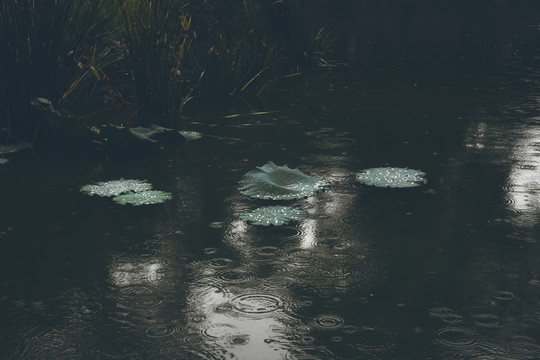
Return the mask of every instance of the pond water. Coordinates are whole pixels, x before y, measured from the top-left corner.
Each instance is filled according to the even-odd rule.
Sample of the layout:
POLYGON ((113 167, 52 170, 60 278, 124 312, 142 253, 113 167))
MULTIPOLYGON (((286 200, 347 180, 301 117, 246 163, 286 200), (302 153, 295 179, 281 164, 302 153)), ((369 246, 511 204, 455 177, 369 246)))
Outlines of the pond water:
MULTIPOLYGON (((5 359, 463 359, 540 359, 540 108, 539 31, 525 20, 509 37, 496 35, 508 51, 493 58, 456 61, 448 58, 463 50, 459 45, 431 50, 444 57, 436 64, 422 56, 410 71, 412 52, 388 54, 374 46, 369 57, 362 50, 364 27, 343 41, 341 59, 337 64, 276 85, 260 110, 274 113, 225 118, 223 114, 195 114, 186 119, 186 127, 206 136, 158 154, 16 154, 0 166, 2 213, 0 221, 0 358, 5 359), (328 190, 301 200, 279 201, 251 199, 238 191, 242 175, 270 161, 331 182, 328 190), (90 197, 79 191, 83 185, 122 178, 148 180, 155 188, 172 193, 172 199, 160 205, 121 206, 106 198, 90 197), (355 174, 364 169, 390 166, 425 171, 428 183, 414 188, 376 188, 357 183, 355 174), (268 205, 292 205, 309 213, 305 219, 279 227, 253 226, 239 219, 240 214, 268 205)), ((495 41, 494 37, 471 32, 477 39, 495 41)), ((444 29, 431 23, 421 29, 444 29)), ((414 31, 404 39, 419 38, 414 31)), ((465 53, 477 51, 473 45, 465 53)))

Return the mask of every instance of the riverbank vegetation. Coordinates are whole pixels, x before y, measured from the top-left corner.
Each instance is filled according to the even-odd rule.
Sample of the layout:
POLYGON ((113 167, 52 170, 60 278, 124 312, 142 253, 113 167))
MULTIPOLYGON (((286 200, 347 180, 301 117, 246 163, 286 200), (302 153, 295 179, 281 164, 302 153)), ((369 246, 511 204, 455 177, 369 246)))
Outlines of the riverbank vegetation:
POLYGON ((178 0, 59 0, 55 1, 33 0, 4 0, 0 7, 0 122, 8 137, 15 136, 33 144, 49 135, 48 124, 29 103, 36 98, 47 98, 55 108, 72 114, 71 121, 85 120, 90 122, 115 121, 117 125, 130 126, 154 124, 181 129, 180 115, 186 107, 218 107, 260 96, 272 80, 297 72, 320 63, 328 46, 328 38, 322 29, 309 29, 303 20, 304 0, 221 0, 193 2, 178 0))

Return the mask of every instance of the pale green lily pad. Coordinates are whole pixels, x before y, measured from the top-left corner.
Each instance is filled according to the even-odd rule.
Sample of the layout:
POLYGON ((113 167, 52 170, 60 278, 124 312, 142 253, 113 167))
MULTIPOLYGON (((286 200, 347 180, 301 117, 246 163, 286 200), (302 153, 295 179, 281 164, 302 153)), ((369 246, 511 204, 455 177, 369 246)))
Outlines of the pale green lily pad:
POLYGON ((130 204, 135 206, 156 204, 165 202, 166 201, 172 199, 172 194, 168 192, 156 190, 146 190, 148 191, 136 192, 130 192, 114 197, 113 200, 115 202, 122 205, 130 204))
POLYGON ((305 218, 308 214, 306 211, 285 206, 267 206, 265 207, 261 207, 253 211, 244 213, 240 215, 240 219, 254 225, 271 226, 269 225, 279 226, 287 224, 293 221, 297 221, 305 218))
POLYGON ((192 131, 179 131, 180 134, 188 141, 190 141, 198 139, 202 137, 202 134, 198 132, 192 131))
POLYGON ((140 180, 129 180, 121 179, 119 180, 115 180, 104 182, 99 182, 96 184, 86 185, 81 188, 81 191, 91 196, 96 195, 103 197, 117 196, 124 193, 131 192, 142 192, 147 191, 152 189, 152 185, 150 183, 140 180))
POLYGON ((273 162, 269 162, 263 166, 246 173, 240 182, 240 190, 243 194, 254 198, 276 200, 289 200, 305 198, 314 195, 319 192, 330 186, 328 181, 318 178, 309 176, 296 169, 292 169, 286 166, 276 166, 273 162))
POLYGON ((425 173, 422 171, 404 168, 386 167, 382 167, 380 168, 372 168, 363 170, 356 174, 356 178, 359 182, 369 186, 397 188, 408 188, 420 186, 426 184, 425 173))

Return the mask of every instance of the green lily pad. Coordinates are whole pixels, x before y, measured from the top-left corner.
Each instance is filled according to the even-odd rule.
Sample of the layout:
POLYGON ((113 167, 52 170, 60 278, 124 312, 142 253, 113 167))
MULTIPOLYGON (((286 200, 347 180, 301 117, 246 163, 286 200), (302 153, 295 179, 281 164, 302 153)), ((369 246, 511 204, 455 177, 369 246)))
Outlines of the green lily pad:
POLYGON ((129 180, 121 179, 119 180, 115 180, 104 182, 99 182, 96 184, 86 185, 81 188, 81 191, 91 196, 96 195, 103 197, 117 196, 124 193, 131 192, 142 192, 147 191, 153 189, 151 184, 141 180, 129 180))
POLYGON ((198 132, 192 131, 179 131, 180 134, 188 141, 190 141, 198 139, 202 137, 202 134, 198 132))
POLYGON ((135 206, 156 204, 165 202, 166 201, 172 199, 172 194, 168 192, 156 190, 146 190, 148 191, 136 192, 131 192, 119 195, 113 198, 113 201, 119 204, 123 205, 130 204, 135 206))
POLYGON ((356 174, 356 178, 359 182, 369 186, 397 188, 407 188, 420 186, 426 184, 425 173, 422 171, 404 168, 386 167, 382 167, 380 168, 372 168, 363 170, 356 174))
POLYGON ((265 207, 261 207, 253 211, 244 213, 240 215, 240 219, 254 225, 271 226, 269 225, 279 226, 287 224, 293 221, 297 221, 305 218, 308 214, 306 211, 285 206, 267 206, 265 207))
POLYGON ((246 195, 254 198, 276 200, 288 200, 299 199, 312 196, 330 186, 328 181, 318 178, 309 176, 296 169, 292 169, 286 166, 278 166, 271 162, 268 163, 245 174, 240 183, 240 192, 246 195))

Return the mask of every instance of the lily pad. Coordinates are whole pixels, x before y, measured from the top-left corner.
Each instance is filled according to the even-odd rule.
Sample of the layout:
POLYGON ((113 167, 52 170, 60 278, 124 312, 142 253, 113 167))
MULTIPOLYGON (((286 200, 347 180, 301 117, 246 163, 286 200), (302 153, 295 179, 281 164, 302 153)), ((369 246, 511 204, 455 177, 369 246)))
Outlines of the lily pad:
POLYGON ((152 186, 151 184, 141 180, 130 180, 121 179, 119 180, 115 180, 104 182, 99 182, 96 184, 86 185, 81 188, 81 191, 91 196, 96 195, 103 197, 117 196, 121 194, 129 192, 133 192, 137 193, 151 190, 152 186))
POLYGON ((194 131, 179 131, 180 134, 188 141, 190 141, 198 139, 202 137, 202 134, 198 132, 194 131))
POLYGON ((366 169, 356 174, 356 178, 359 182, 369 186, 397 188, 407 188, 420 186, 426 184, 425 173, 419 170, 415 170, 406 168, 386 167, 366 169))
POLYGON ((245 174, 241 181, 239 190, 245 195, 255 198, 275 200, 290 200, 303 198, 312 196, 330 186, 328 181, 318 178, 309 176, 296 169, 292 169, 287 166, 278 166, 271 162, 268 163, 245 174))
POLYGON ((5 158, 0 158, 0 165, 3 165, 9 162, 9 159, 5 158))
POLYGON ((146 190, 148 191, 136 192, 131 192, 120 195, 113 198, 113 201, 122 205, 130 204, 135 206, 156 204, 165 202, 166 201, 172 199, 172 194, 168 192, 156 190, 146 190))
POLYGON ((267 206, 265 207, 261 207, 253 211, 244 213, 240 215, 240 219, 254 225, 271 226, 269 225, 279 226, 287 224, 293 221, 297 221, 305 218, 308 214, 306 211, 285 206, 267 206))

